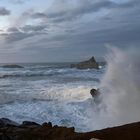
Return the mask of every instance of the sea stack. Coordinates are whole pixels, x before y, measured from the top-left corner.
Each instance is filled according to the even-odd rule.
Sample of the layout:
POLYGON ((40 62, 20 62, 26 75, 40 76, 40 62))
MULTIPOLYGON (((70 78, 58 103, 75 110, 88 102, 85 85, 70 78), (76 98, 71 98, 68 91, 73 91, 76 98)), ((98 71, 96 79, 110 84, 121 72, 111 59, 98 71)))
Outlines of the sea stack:
POLYGON ((85 61, 75 64, 71 64, 71 68, 84 69, 99 69, 99 65, 96 61, 93 55, 89 60, 85 61))

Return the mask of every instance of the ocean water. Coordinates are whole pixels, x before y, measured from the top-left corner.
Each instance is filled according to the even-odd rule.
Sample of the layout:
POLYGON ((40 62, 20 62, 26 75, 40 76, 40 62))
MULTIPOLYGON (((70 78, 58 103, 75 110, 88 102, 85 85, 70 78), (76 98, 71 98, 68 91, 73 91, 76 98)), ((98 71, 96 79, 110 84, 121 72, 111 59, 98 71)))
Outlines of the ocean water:
POLYGON ((94 109, 95 104, 93 99, 90 94, 90 90, 93 88, 97 88, 100 82, 100 80, 104 73, 105 66, 98 70, 93 69, 79 70, 74 68, 70 68, 70 63, 49 63, 27 64, 22 64, 24 63, 18 64, 25 68, 4 68, 0 67, 0 117, 4 117, 9 118, 18 122, 21 122, 25 120, 34 121, 39 122, 37 123, 49 122, 49 121, 53 123, 53 125, 74 126, 77 131, 84 131, 93 130, 92 126, 86 125, 91 121, 92 117, 92 113, 94 109))
POLYGON ((74 126, 77 131, 89 131, 125 124, 140 121, 140 53, 140 49, 120 50, 118 48, 110 47, 106 59, 107 65, 103 66, 98 70, 93 69, 79 70, 74 68, 70 68, 70 64, 66 63, 41 64, 18 64, 25 67, 22 69, 8 69, 0 67, 0 117, 6 117, 18 122, 21 122, 25 120, 34 121, 40 123, 47 122, 51 122, 55 125, 60 125, 70 127, 74 126), (91 97, 90 92, 91 88, 99 88, 101 93, 99 97, 97 103, 97 100, 91 97))

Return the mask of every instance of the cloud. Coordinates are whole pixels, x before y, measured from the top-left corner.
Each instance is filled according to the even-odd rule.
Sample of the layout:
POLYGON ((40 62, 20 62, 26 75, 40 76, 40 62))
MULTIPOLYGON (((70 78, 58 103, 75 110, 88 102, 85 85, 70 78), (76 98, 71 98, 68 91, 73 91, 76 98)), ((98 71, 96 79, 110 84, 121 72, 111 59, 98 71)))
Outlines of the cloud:
MULTIPOLYGON (((80 4, 73 8, 67 9, 67 8, 63 10, 63 7, 59 9, 59 8, 54 9, 54 12, 50 10, 50 13, 44 12, 35 12, 32 10, 25 12, 20 16, 22 17, 29 18, 35 18, 33 19, 44 18, 48 17, 47 18, 51 19, 55 22, 63 22, 67 20, 71 23, 71 21, 71 20, 83 15, 86 14, 99 11, 100 9, 105 8, 110 9, 110 13, 106 15, 101 19, 100 18, 99 22, 94 23, 94 20, 92 21, 90 26, 89 25, 85 23, 84 28, 79 25, 75 25, 79 27, 79 31, 74 30, 70 28, 67 28, 67 24, 58 30, 54 31, 57 32, 61 32, 57 35, 59 36, 55 35, 51 37, 53 39, 49 39, 50 42, 67 40, 68 42, 70 37, 71 42, 75 42, 76 43, 79 39, 79 42, 87 42, 85 43, 91 42, 91 44, 106 43, 110 42, 114 43, 119 42, 127 42, 128 37, 129 39, 128 43, 131 40, 137 39, 136 32, 139 36, 139 30, 135 31, 137 30, 134 28, 138 28, 139 27, 134 24, 130 24, 128 23, 132 23, 131 18, 137 22, 136 20, 139 13, 135 8, 132 12, 130 9, 133 9, 134 6, 138 5, 138 1, 136 0, 135 0, 135 4, 131 1, 121 4, 112 2, 107 0, 101 1, 102 0, 97 1, 87 0, 89 1, 82 0, 80 4), (72 33, 67 31, 68 30, 72 31, 73 35, 73 36, 68 37, 72 33), (61 37, 61 34, 62 30, 66 31, 61 37), (123 25, 124 23, 125 22, 129 25, 123 25), (84 29, 85 30, 82 34, 81 31, 84 29), (128 15, 128 11, 130 12, 129 17, 128 15), (109 19, 106 22, 105 19, 109 19), (97 28, 93 28, 93 26, 95 27, 97 28), (129 30, 127 29, 131 29, 131 31, 129 30), (135 36, 136 38, 132 37, 135 36), (90 29, 90 31, 87 30, 90 29), (124 7, 126 8, 121 8, 124 7)), ((35 35, 39 35, 43 33, 48 33, 48 37, 50 33, 45 30, 49 28, 50 27, 46 24, 48 23, 42 25, 42 23, 38 24, 40 25, 31 25, 19 26, 17 31, 17 29, 18 28, 12 28, 8 30, 10 31, 14 31, 7 38, 8 41, 16 41, 24 39, 35 35), (19 30, 21 31, 17 32, 19 30)), ((55 25, 54 24, 51 28, 56 29, 55 25)), ((66 5, 67 5, 67 1, 64 1, 66 5)), ((71 27, 73 26, 72 23, 71 27)), ((62 3, 59 6, 62 4, 64 6, 62 3)), ((91 16, 92 18, 92 13, 91 16)), ((44 41, 46 40, 45 38, 44 41)))
MULTIPOLYGON (((8 3, 15 4, 22 4, 28 1, 31 1, 29 0, 3 0, 4 1, 8 1, 8 3)), ((1 0, 1 1, 2 1, 2 0, 1 0)))
POLYGON ((45 13, 37 12, 31 15, 33 16, 30 16, 34 19, 46 18, 47 16, 45 13))
POLYGON ((10 27, 7 29, 7 33, 2 33, 1 36, 3 36, 5 40, 6 43, 10 43, 20 41, 27 38, 40 35, 43 34, 47 34, 47 30, 45 29, 48 28, 44 25, 35 25, 37 26, 31 25, 25 25, 25 26, 17 28, 18 27, 10 27))
POLYGON ((50 9, 46 12, 38 12, 34 13, 31 17, 36 19, 40 18, 41 19, 47 18, 53 21, 54 22, 61 22, 74 20, 84 15, 92 13, 95 13, 103 9, 120 8, 128 8, 133 6, 134 7, 138 2, 139 1, 135 0, 135 2, 130 1, 125 3, 116 3, 112 1, 106 0, 100 0, 96 1, 90 0, 76 0, 75 3, 64 0, 55 0, 50 9))
POLYGON ((15 32, 19 32, 18 28, 14 27, 9 27, 7 30, 7 32, 13 32, 11 33, 15 32))
POLYGON ((32 33, 29 33, 31 34, 20 32, 15 32, 11 33, 7 34, 9 33, 5 34, 7 33, 3 34, 1 34, 4 38, 6 43, 11 43, 17 41, 23 40, 23 39, 36 35, 32 33))
POLYGON ((74 2, 79 2, 78 4, 74 4, 77 6, 73 6, 73 2, 71 2, 64 0, 56 0, 58 1, 54 1, 54 2, 50 9, 53 9, 43 12, 37 12, 35 13, 30 17, 35 18, 46 18, 50 19, 55 22, 70 21, 76 19, 76 18, 84 15, 87 14, 94 12, 96 12, 102 9, 103 8, 108 8, 118 5, 112 2, 107 0, 101 1, 102 0, 96 1, 86 0, 88 1, 83 0, 81 1, 77 0, 74 2))
POLYGON ((23 27, 21 27, 21 30, 25 32, 34 32, 45 31, 46 27, 47 29, 46 25, 26 25, 23 27))
POLYGON ((11 11, 10 13, 10 10, 9 10, 4 7, 0 7, 0 16, 5 16, 10 15, 11 11))
POLYGON ((24 12, 18 17, 13 21, 13 25, 12 26, 20 27, 25 25, 27 21, 31 18, 31 16, 34 12, 34 10, 32 9, 28 9, 30 10, 27 10, 24 12))
POLYGON ((11 0, 13 1, 9 0, 11 2, 15 4, 22 4, 26 1, 24 0, 11 0))
MULTIPOLYGON (((113 0, 77 0, 70 1, 66 0, 54 0, 54 2, 49 9, 42 9, 42 11, 38 11, 37 9, 31 9, 27 10, 20 15, 14 22, 14 24, 9 27, 5 33, 1 32, 1 37, 4 38, 6 46, 8 44, 10 49, 15 50, 15 53, 17 48, 20 53, 25 52, 33 52, 37 54, 41 60, 46 60, 46 56, 49 61, 53 60, 56 61, 63 58, 68 58, 73 60, 81 56, 87 55, 102 55, 105 51, 104 44, 110 44, 126 48, 132 45, 140 45, 139 37, 140 35, 140 31, 139 27, 140 23, 140 0, 130 0, 122 2, 117 1, 113 0)), ((34 60, 31 54, 31 60, 34 60)))

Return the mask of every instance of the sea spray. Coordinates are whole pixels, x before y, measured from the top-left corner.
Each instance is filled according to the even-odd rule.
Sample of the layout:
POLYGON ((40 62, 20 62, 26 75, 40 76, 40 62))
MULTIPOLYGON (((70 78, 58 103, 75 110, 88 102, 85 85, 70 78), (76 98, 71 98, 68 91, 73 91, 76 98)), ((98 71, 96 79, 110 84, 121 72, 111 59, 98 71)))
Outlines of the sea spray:
POLYGON ((105 115, 107 120, 106 119, 107 127, 109 122, 109 125, 114 125, 123 124, 131 122, 140 121, 140 70, 140 58, 139 54, 140 50, 124 50, 126 51, 122 50, 113 47, 109 49, 110 51, 106 58, 108 64, 106 72, 100 85, 100 90, 102 93, 101 97, 102 101, 101 105, 104 109, 104 111, 102 110, 100 111, 105 113, 103 114, 105 115))

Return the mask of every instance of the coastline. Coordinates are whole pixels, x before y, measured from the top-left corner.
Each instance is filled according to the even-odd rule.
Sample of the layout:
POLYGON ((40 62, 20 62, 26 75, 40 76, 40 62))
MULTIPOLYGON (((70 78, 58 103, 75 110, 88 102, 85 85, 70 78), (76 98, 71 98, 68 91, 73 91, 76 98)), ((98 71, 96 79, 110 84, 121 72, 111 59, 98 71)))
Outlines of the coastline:
POLYGON ((75 132, 75 128, 73 127, 70 128, 58 126, 57 125, 53 126, 52 125, 49 121, 49 123, 38 124, 35 122, 24 121, 22 124, 18 124, 6 118, 1 118, 0 121, 0 139, 3 140, 89 140, 93 138, 103 140, 139 140, 140 138, 140 132, 139 134, 140 128, 140 122, 130 123, 132 124, 127 124, 122 126, 118 126, 101 130, 94 131, 82 133, 75 132))

